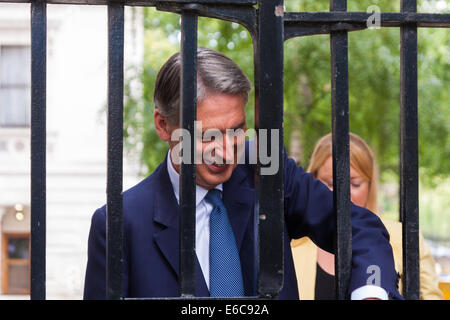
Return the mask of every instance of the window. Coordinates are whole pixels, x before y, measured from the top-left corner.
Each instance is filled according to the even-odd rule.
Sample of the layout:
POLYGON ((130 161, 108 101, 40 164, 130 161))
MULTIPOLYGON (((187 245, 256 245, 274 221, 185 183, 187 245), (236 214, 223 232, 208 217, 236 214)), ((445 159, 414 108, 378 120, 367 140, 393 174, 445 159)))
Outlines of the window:
POLYGON ((29 294, 30 288, 30 237, 29 233, 19 234, 12 233, 10 234, 3 234, 2 265, 3 273, 2 286, 3 286, 2 291, 7 294, 29 294))
POLYGON ((2 46, 0 49, 0 126, 11 127, 26 127, 30 125, 30 108, 31 92, 30 94, 31 64, 30 47, 26 46, 2 46))

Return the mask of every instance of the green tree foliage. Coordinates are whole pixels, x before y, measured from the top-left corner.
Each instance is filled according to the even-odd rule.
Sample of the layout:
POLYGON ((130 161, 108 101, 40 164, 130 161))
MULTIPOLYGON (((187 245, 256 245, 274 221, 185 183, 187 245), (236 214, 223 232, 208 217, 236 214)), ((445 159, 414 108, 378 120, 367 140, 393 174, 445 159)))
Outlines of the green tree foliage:
MULTIPOLYGON (((383 28, 378 30, 363 30, 349 33, 349 75, 350 129, 365 139, 376 152, 380 171, 397 175, 399 154, 400 80, 400 28, 383 28)), ((285 44, 285 97, 285 144, 288 149, 292 149, 295 141, 300 147, 299 162, 305 167, 317 139, 331 130, 330 40, 328 35, 319 35, 288 40, 285 44)), ((450 172, 450 143, 449 139, 450 119, 449 99, 450 91, 450 33, 448 29, 420 29, 419 34, 419 133, 420 165, 424 177, 448 176, 450 172)), ((179 50, 179 15, 159 12, 152 8, 146 8, 144 12, 145 34, 145 57, 140 79, 143 95, 137 97, 132 95, 128 85, 125 112, 125 136, 129 150, 138 150, 146 167, 143 174, 151 173, 165 155, 168 146, 156 136, 153 123, 153 89, 157 72, 168 57, 179 50)), ((230 57, 253 79, 253 52, 250 34, 238 24, 200 17, 199 24, 198 45, 218 50, 230 57)), ((378 5, 383 12, 398 12, 400 1, 382 0, 349 1, 348 11, 365 11, 370 5, 378 5)), ((287 11, 329 11, 329 1, 318 0, 285 0, 287 11)), ((254 99, 250 99, 246 110, 249 126, 253 125, 254 99)), ((419 1, 420 8, 433 8, 437 1, 419 1)))

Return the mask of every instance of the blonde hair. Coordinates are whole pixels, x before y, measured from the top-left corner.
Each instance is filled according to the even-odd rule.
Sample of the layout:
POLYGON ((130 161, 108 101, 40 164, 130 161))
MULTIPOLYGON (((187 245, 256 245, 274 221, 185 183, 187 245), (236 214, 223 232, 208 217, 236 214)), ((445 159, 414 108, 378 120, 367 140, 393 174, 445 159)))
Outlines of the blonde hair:
MULTIPOLYGON (((372 151, 365 141, 356 134, 350 133, 350 164, 369 184, 369 190, 368 199, 365 207, 376 214, 377 211, 377 179, 378 181, 375 157, 372 151)), ((309 166, 307 171, 312 173, 314 177, 316 177, 319 169, 330 156, 332 156, 332 134, 327 134, 318 141, 311 156, 309 166)))

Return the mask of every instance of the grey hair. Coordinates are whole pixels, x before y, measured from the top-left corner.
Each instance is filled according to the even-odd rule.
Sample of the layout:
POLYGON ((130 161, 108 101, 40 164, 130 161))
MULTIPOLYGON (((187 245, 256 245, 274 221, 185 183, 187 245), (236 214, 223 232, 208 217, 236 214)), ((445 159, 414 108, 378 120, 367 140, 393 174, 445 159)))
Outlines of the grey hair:
MULTIPOLYGON (((251 83, 244 73, 232 60, 221 53, 211 49, 199 47, 197 51, 197 104, 210 95, 216 93, 235 95, 241 95, 244 101, 244 106, 248 101, 248 94, 251 89, 251 83)), ((155 108, 159 109, 162 114, 173 124, 179 124, 180 104, 180 87, 181 65, 181 57, 179 52, 170 57, 168 61, 164 64, 158 73, 155 84, 154 97, 155 108)))

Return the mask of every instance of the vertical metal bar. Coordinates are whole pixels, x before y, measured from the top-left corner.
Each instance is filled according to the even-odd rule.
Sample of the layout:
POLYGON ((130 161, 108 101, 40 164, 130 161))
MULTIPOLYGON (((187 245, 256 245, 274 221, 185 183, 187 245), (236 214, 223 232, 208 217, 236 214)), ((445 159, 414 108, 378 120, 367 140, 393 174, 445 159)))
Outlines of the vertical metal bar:
POLYGON ((46 297, 46 1, 36 0, 31 2, 31 265, 30 298, 33 300, 44 300, 46 297))
MULTIPOLYGON (((417 47, 417 25, 413 24, 409 25, 405 25, 401 27, 401 114, 400 189, 400 214, 402 218, 403 238, 403 294, 406 299, 419 299, 419 219, 418 196, 418 102, 417 47)), ((401 0, 401 12, 414 13, 417 11, 417 0, 401 0)))
MULTIPOLYGON (((258 102, 259 98, 259 52, 258 25, 256 25, 254 32, 251 33, 253 45, 254 71, 254 93, 255 97, 254 116, 254 126, 256 130, 259 126, 258 120, 259 106, 258 102)), ((254 249, 253 264, 254 272, 252 281, 253 285, 252 289, 252 295, 257 296, 258 294, 258 273, 259 263, 258 265, 259 257, 259 227, 258 229, 259 223, 259 209, 256 197, 253 201, 255 201, 254 215, 253 218, 254 236, 253 251, 254 249)), ((258 195, 259 193, 259 179, 257 165, 254 172, 254 176, 255 194, 258 195)), ((257 145, 255 142, 255 145, 250 147, 249 153, 257 152, 257 145)))
POLYGON ((195 296, 196 278, 195 228, 196 206, 196 169, 194 161, 195 157, 195 147, 194 122, 196 119, 197 107, 197 32, 198 18, 196 14, 189 12, 183 12, 181 19, 181 82, 180 86, 181 90, 181 104, 180 121, 182 128, 189 131, 190 135, 190 139, 183 139, 182 144, 183 150, 191 150, 189 163, 181 163, 180 188, 180 217, 179 221, 180 225, 180 276, 179 283, 180 295, 184 297, 195 296))
MULTIPOLYGON (((334 206, 336 214, 336 227, 335 260, 336 290, 336 298, 342 300, 348 298, 348 290, 351 272, 352 247, 351 238, 352 233, 351 224, 350 199, 349 150, 349 118, 348 79, 348 33, 344 31, 331 32, 330 40, 331 52, 332 111, 333 163, 333 176, 334 206)), ((330 0, 330 11, 347 11, 347 0, 330 0)))
POLYGON ((108 132, 107 145, 108 150, 107 159, 107 207, 106 232, 107 244, 106 248, 107 266, 106 274, 107 288, 107 299, 120 299, 123 294, 122 288, 123 256, 123 230, 122 201, 123 175, 123 99, 124 73, 123 69, 124 49, 124 6, 120 3, 112 3, 108 5, 108 105, 107 128, 108 132))
POLYGON ((257 203, 259 210, 258 292, 261 297, 268 298, 276 298, 283 284, 284 261, 283 257, 284 243, 284 186, 283 175, 284 171, 283 150, 283 36, 283 17, 284 13, 283 0, 259 1, 259 12, 258 27, 259 32, 257 48, 258 60, 258 74, 259 90, 255 118, 255 123, 258 133, 258 150, 265 149, 271 153, 276 152, 276 157, 272 153, 270 157, 279 163, 262 163, 259 150, 258 153, 258 166, 259 184, 257 190, 257 203), (266 141, 262 141, 261 129, 267 130, 266 141), (269 166, 278 167, 276 172, 270 172, 269 166), (278 135, 278 141, 272 142, 272 136, 278 135))

